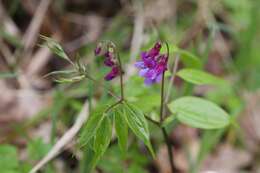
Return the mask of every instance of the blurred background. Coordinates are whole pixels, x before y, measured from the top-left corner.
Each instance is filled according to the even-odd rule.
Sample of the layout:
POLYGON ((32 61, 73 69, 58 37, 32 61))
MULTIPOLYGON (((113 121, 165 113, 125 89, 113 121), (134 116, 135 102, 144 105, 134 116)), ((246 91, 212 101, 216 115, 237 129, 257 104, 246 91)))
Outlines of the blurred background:
MULTIPOLYGON (((70 84, 60 84, 53 82, 53 78, 43 76, 51 71, 68 69, 71 65, 56 57, 46 48, 39 46, 43 41, 38 36, 45 35, 58 41, 73 61, 79 54, 82 63, 86 64, 93 76, 115 91, 118 91, 118 82, 107 83, 102 80, 102 76, 106 73, 99 60, 94 57, 93 51, 98 41, 106 39, 111 40, 117 45, 125 65, 125 70, 132 82, 128 83, 126 90, 129 99, 137 102, 147 112, 155 113, 159 104, 159 85, 149 90, 142 85, 143 81, 139 78, 131 65, 138 59, 140 51, 150 48, 154 43, 159 38, 191 52, 202 60, 204 69, 211 73, 224 78, 231 84, 232 88, 216 88, 208 86, 193 86, 183 83, 180 79, 176 79, 172 96, 177 97, 181 95, 198 95, 214 101, 223 107, 240 125, 221 130, 202 131, 182 125, 173 125, 168 129, 174 149, 174 160, 179 172, 191 172, 195 168, 202 172, 235 173, 241 172, 260 173, 260 49, 259 45, 260 37, 260 0, 100 0, 0 0, 0 161, 0 173, 27 173, 52 147, 73 124, 85 101, 93 97, 93 104, 98 101, 106 101, 111 98, 104 92, 102 87, 97 87, 87 81, 70 84)), ((136 143, 134 138, 130 136, 130 145, 128 154, 125 159, 121 154, 114 140, 98 165, 97 172, 112 173, 128 172, 133 173, 143 173, 154 172, 169 173, 170 169, 167 158, 167 152, 162 137, 151 123, 152 142, 156 150, 157 159, 153 160, 140 142, 136 143)), ((84 172, 82 166, 85 162, 84 155, 77 146, 76 139, 69 142, 58 156, 44 167, 43 173, 72 173, 84 172)))

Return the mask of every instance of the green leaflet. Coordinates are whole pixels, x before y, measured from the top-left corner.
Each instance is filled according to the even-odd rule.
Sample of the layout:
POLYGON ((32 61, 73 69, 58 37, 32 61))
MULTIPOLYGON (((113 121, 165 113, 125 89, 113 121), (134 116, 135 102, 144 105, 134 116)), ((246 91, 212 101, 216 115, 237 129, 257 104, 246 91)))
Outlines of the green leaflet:
POLYGON ((155 157, 154 150, 153 152, 152 146, 150 142, 150 136, 147 122, 142 111, 135 106, 131 104, 125 102, 124 104, 124 108, 127 122, 129 126, 135 135, 144 142, 145 145, 147 146, 153 157, 155 157))
POLYGON ((201 68, 202 66, 201 60, 196 56, 185 50, 179 49, 180 48, 176 49, 176 53, 178 53, 179 54, 181 59, 185 65, 185 66, 195 68, 201 68))
MULTIPOLYGON (((202 67, 202 63, 200 59, 198 57, 191 53, 183 49, 179 48, 175 45, 171 45, 170 47, 169 45, 169 53, 170 55, 174 53, 174 54, 178 54, 181 60, 184 64, 186 66, 190 68, 198 68, 198 69, 202 67)), ((166 53, 167 51, 167 50, 165 46, 162 48, 162 52, 166 53)))
POLYGON ((102 112, 97 111, 90 115, 90 116, 80 136, 79 140, 80 146, 84 146, 84 145, 88 144, 88 143, 92 137, 96 134, 96 132, 100 125, 103 119, 106 114, 102 112))
POLYGON ((108 116, 105 116, 100 125, 96 133, 96 136, 94 138, 94 144, 93 148, 97 156, 98 154, 99 158, 102 154, 103 155, 109 144, 111 139, 112 133, 112 123, 108 116))
POLYGON ((128 126, 126 120, 126 113, 124 109, 121 108, 123 107, 118 107, 118 108, 114 110, 115 126, 115 128, 118 139, 119 146, 123 154, 124 156, 127 150, 128 132, 128 126))
POLYGON ((45 41, 45 45, 39 45, 43 47, 43 46, 47 46, 50 50, 53 53, 57 55, 57 56, 66 60, 70 63, 73 64, 73 63, 69 58, 65 52, 60 44, 55 40, 51 38, 41 35, 40 34, 40 38, 44 40, 45 41))
POLYGON ((108 147, 112 136, 112 123, 108 115, 109 114, 104 114, 104 116, 96 130, 96 131, 91 137, 86 145, 84 154, 86 155, 84 158, 84 166, 80 169, 83 171, 87 173, 91 173, 94 168, 99 160, 100 160, 101 156, 104 154, 108 147))
POLYGON ((212 85, 228 85, 226 81, 222 79, 208 73, 200 70, 194 69, 190 69, 186 68, 188 69, 183 69, 177 72, 177 76, 178 76, 184 80, 193 84, 200 85, 207 85, 205 84, 212 85))
POLYGON ((177 119, 181 122, 196 128, 209 129, 215 129, 222 128, 226 126, 230 123, 230 119, 228 114, 222 109, 214 103, 204 99, 196 97, 188 96, 186 97, 182 97, 172 102, 168 105, 169 108, 172 113, 177 115, 177 119))

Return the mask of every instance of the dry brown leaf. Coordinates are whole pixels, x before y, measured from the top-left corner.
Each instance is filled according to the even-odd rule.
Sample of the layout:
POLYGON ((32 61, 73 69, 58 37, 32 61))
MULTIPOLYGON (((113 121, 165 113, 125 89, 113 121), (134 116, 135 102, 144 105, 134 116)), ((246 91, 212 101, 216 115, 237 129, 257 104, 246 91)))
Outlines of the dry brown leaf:
POLYGON ((144 7, 144 13, 145 21, 149 22, 150 23, 154 23, 154 22, 158 24, 165 20, 170 18, 176 11, 175 10, 175 1, 165 0, 155 1, 151 0, 153 1, 147 1, 147 3, 144 7), (158 12, 159 10, 159 14, 158 12))
POLYGON ((161 173, 171 173, 171 169, 168 158, 167 148, 166 146, 162 146, 162 148, 161 146, 157 154, 156 164, 158 165, 159 171, 161 173))
POLYGON ((214 153, 210 156, 203 162, 202 171, 203 172, 209 171, 213 171, 221 173, 237 173, 241 170, 238 170, 243 167, 248 165, 251 162, 252 158, 249 152, 248 152, 244 150, 233 148, 235 147, 228 144, 224 144, 219 147, 216 153, 214 153))
MULTIPOLYGON (((6 85, 5 81, 0 81, 0 90, 3 91, 0 96, 0 122, 1 130, 0 132, 3 134, 7 132, 8 130, 12 129, 12 125, 15 123, 21 122, 33 117, 34 116, 41 110, 47 106, 50 102, 50 100, 49 96, 45 96, 44 94, 41 94, 36 91, 32 89, 27 88, 25 89, 13 89, 6 85)), ((1 135, 4 137, 7 135, 1 135)))
POLYGON ((260 136, 260 125, 259 127, 260 121, 260 92, 255 92, 257 93, 246 93, 244 97, 246 101, 244 102, 247 103, 245 110, 242 115, 241 118, 241 128, 243 129, 244 133, 245 140, 244 140, 250 150, 254 152, 259 150, 260 136))

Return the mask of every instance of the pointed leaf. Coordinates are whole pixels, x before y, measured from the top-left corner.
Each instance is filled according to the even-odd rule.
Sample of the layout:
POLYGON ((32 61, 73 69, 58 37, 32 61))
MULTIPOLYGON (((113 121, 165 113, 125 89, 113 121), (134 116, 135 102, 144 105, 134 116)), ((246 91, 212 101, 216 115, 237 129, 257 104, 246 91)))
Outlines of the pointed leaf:
POLYGON ((131 104, 125 102, 124 104, 124 108, 127 122, 129 126, 136 136, 143 141, 150 151, 153 157, 155 156, 152 146, 150 142, 150 136, 147 122, 142 111, 135 106, 131 104))
MULTIPOLYGON (((172 54, 179 54, 179 56, 181 60, 184 64, 186 66, 192 68, 200 68, 202 67, 202 63, 200 59, 198 57, 191 53, 183 49, 179 48, 175 45, 171 45, 170 47, 169 45, 169 52, 170 56, 172 54)), ((161 50, 164 54, 165 52, 166 54, 167 50, 166 46, 163 46, 161 50)))
POLYGON ((115 127, 116 133, 118 138, 119 146, 124 156, 127 150, 127 146, 128 132, 128 127, 125 117, 126 119, 126 113, 124 109, 121 108, 123 107, 118 107, 114 112, 115 123, 115 127))
POLYGON ((192 68, 200 68, 202 67, 202 63, 200 59, 198 57, 191 53, 185 50, 181 49, 177 47, 173 47, 173 52, 174 52, 180 55, 180 57, 185 66, 192 68))
POLYGON ((110 142, 112 134, 112 125, 111 121, 108 116, 105 116, 100 125, 96 133, 96 135, 94 139, 94 146, 93 148, 98 157, 102 156, 106 150, 110 142))
POLYGON ((200 70, 194 69, 183 69, 177 72, 177 76, 178 76, 184 80, 193 84, 202 85, 227 85, 227 82, 224 80, 208 73, 200 70))
POLYGON ((183 123, 191 126, 196 128, 209 129, 215 129, 222 128, 226 126, 230 123, 230 118, 228 114, 222 109, 217 105, 214 103, 204 99, 196 97, 186 96, 188 97, 182 97, 170 103, 168 106, 170 110, 173 114, 176 114, 178 120, 183 123))
POLYGON ((105 113, 98 111, 97 111, 90 115, 90 116, 80 136, 79 141, 80 145, 83 146, 87 144, 88 144, 88 143, 92 137, 96 134, 96 132, 100 125, 105 115, 105 113))
POLYGON ((171 115, 169 116, 163 121, 162 126, 165 127, 169 124, 175 120, 176 120, 176 115, 171 115))
POLYGON ((74 70, 61 70, 59 71, 54 71, 47 74, 43 76, 44 78, 48 77, 52 75, 67 75, 76 73, 76 71, 74 70))
POLYGON ((69 78, 62 78, 56 79, 53 81, 60 83, 71 83, 80 81, 86 77, 83 75, 79 75, 81 76, 77 76, 69 78))
MULTIPOLYGON (((57 55, 57 56, 66 60, 72 64, 73 64, 73 63, 69 58, 65 52, 60 44, 55 40, 51 38, 41 35, 40 38, 44 40, 46 45, 50 50, 53 53, 57 55)), ((43 46, 45 45, 40 45, 43 46)))
POLYGON ((103 118, 103 119, 99 127, 96 132, 96 134, 90 141, 86 146, 85 151, 86 156, 84 158, 84 162, 85 162, 81 169, 83 171, 81 172, 91 173, 100 159, 101 157, 104 153, 109 145, 112 135, 112 125, 111 121, 107 115, 103 118))
POLYGON ((94 150, 93 149, 93 137, 90 142, 84 147, 84 153, 83 151, 84 157, 82 159, 82 163, 79 165, 81 165, 80 172, 89 173, 91 173, 95 167, 97 163, 98 159, 96 156, 96 154, 94 150))

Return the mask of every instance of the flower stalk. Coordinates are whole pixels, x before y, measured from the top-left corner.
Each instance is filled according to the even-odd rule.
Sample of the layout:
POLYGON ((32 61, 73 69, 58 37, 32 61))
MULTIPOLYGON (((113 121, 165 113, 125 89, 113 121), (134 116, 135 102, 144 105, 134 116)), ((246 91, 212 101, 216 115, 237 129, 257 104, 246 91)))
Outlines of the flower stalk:
MULTIPOLYGON (((145 78, 145 85, 149 85, 161 82, 161 96, 160 111, 159 113, 160 119, 158 122, 152 119, 147 116, 144 117, 156 125, 161 129, 165 143, 167 146, 168 155, 171 169, 171 173, 175 173, 177 169, 174 164, 173 155, 171 148, 172 147, 166 129, 162 126, 165 112, 165 90, 164 92, 165 84, 165 71, 167 70, 167 66, 169 55, 169 48, 168 43, 165 43, 167 50, 167 54, 161 54, 160 52, 162 45, 160 42, 157 42, 152 49, 146 52, 142 52, 140 61, 136 62, 135 66, 140 70, 139 75, 145 78)), ((105 58, 104 62, 105 66, 111 67, 112 69, 105 77, 106 80, 111 80, 117 76, 121 77, 120 78, 120 99, 109 107, 104 111, 107 112, 119 104, 124 101, 124 88, 123 73, 123 69, 121 60, 119 52, 117 51, 114 43, 109 40, 106 44, 106 50, 105 54, 103 54, 105 58)), ((96 48, 95 53, 96 55, 101 54, 102 50, 101 44, 96 48)))

